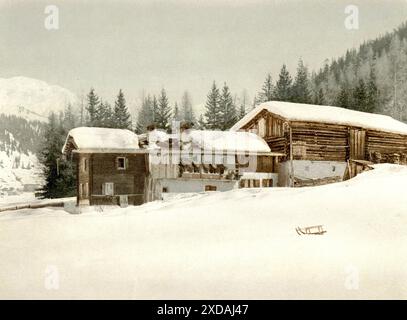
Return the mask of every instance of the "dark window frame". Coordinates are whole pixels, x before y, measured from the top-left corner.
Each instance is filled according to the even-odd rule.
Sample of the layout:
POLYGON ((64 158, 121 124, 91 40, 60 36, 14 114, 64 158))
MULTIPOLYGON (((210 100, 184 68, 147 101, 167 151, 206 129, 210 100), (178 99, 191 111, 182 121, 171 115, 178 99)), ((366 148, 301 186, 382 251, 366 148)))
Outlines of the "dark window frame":
POLYGON ((127 160, 126 157, 123 157, 121 156, 116 158, 116 169, 119 170, 126 170, 127 168, 127 163, 126 165, 127 160), (123 166, 120 166, 120 161, 123 160, 123 166))

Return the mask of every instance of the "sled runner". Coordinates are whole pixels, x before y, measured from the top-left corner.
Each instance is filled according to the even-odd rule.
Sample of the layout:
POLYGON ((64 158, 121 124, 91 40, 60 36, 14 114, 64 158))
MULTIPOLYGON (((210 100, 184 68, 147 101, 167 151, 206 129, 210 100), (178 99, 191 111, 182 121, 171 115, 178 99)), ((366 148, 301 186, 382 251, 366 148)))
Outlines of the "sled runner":
POLYGON ((300 235, 306 234, 309 235, 313 234, 318 235, 322 235, 328 231, 325 230, 323 225, 318 225, 316 226, 302 227, 304 228, 298 227, 296 228, 296 232, 300 235))

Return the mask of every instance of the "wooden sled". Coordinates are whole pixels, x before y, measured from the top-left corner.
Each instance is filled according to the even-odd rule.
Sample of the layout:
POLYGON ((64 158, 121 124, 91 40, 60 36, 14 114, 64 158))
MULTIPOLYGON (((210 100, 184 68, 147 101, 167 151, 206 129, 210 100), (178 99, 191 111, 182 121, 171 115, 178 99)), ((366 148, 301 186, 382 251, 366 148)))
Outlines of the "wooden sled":
POLYGON ((298 235, 322 235, 327 232, 324 228, 324 226, 322 225, 315 225, 317 226, 302 227, 304 228, 298 227, 295 229, 298 235))

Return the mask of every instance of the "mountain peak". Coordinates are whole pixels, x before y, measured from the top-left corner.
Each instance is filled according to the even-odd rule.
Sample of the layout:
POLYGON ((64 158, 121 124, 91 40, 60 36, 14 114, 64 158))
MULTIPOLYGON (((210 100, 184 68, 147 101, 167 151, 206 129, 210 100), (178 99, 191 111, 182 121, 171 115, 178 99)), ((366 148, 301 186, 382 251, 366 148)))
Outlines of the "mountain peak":
POLYGON ((7 114, 12 114, 33 120, 43 120, 47 118, 48 114, 52 111, 56 112, 63 111, 66 105, 70 104, 74 105, 78 103, 78 97, 70 91, 58 85, 51 85, 44 81, 32 78, 21 76, 16 76, 9 78, 0 78, 0 113, 7 114))

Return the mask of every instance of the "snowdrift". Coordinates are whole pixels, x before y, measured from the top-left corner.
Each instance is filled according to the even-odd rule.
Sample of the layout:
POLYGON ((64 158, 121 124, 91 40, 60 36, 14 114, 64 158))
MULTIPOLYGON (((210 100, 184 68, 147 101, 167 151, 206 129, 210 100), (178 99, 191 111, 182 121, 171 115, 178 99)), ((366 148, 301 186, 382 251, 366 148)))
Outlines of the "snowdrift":
POLYGON ((243 189, 220 193, 181 195, 169 201, 158 201, 141 206, 122 209, 90 208, 86 214, 72 215, 56 209, 22 210, 12 213, 0 215, 0 298, 72 298, 193 299, 264 299, 275 298, 298 299, 363 299, 368 298, 407 299, 407 167, 393 165, 377 165, 374 170, 364 173, 349 181, 325 186, 294 189, 281 188, 267 189, 243 189), (295 227, 323 224, 328 233, 317 236, 296 234, 295 227), (50 289, 46 284, 51 275, 59 286, 50 289))

